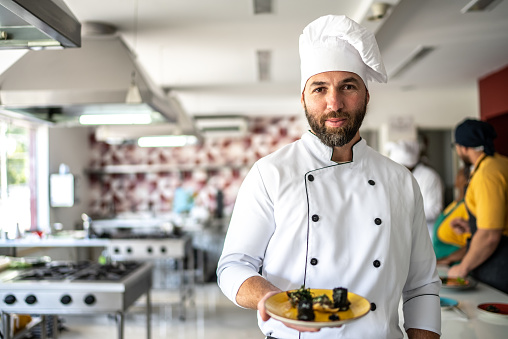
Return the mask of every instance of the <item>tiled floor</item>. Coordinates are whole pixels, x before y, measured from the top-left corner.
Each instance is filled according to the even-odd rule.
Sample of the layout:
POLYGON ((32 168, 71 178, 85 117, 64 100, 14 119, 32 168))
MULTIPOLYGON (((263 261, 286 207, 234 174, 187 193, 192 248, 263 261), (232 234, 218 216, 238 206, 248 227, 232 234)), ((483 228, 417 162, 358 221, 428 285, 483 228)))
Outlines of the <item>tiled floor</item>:
MULTIPOLYGON (((228 339, 232 338, 253 339, 260 339, 265 338, 257 326, 256 311, 241 309, 233 304, 224 296, 215 283, 196 285, 195 298, 195 306, 188 307, 185 320, 180 319, 178 306, 173 303, 178 296, 173 292, 157 290, 152 292, 153 311, 152 316, 152 339, 172 338, 183 339, 228 339)), ((118 331, 114 318, 105 314, 78 316, 74 315, 61 317, 65 330, 61 332, 59 338, 64 339, 87 339, 118 338, 118 331)), ((124 334, 124 339, 141 339, 146 337, 145 298, 141 297, 129 310, 125 317, 124 334)))

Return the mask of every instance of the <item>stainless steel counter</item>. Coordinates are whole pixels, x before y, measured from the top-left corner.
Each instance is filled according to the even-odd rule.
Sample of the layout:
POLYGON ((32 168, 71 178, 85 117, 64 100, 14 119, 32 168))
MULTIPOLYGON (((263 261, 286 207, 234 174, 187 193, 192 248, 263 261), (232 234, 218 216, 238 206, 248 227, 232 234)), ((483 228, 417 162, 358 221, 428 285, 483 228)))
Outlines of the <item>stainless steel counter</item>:
POLYGON ((77 239, 69 237, 49 237, 41 239, 35 238, 20 239, 0 241, 0 247, 18 248, 55 247, 102 247, 106 249, 107 256, 110 260, 117 261, 131 260, 152 262, 155 268, 153 274, 153 283, 152 288, 159 289, 169 289, 178 288, 179 298, 180 319, 186 319, 186 302, 193 303, 195 284, 194 255, 192 245, 192 238, 188 233, 178 238, 127 239, 77 239), (176 285, 170 282, 177 281, 176 285))
POLYGON ((109 239, 78 239, 74 238, 54 237, 46 237, 48 238, 36 239, 36 238, 5 240, 0 241, 0 247, 7 248, 13 247, 17 248, 24 247, 22 248, 39 247, 107 247, 110 243, 109 239))

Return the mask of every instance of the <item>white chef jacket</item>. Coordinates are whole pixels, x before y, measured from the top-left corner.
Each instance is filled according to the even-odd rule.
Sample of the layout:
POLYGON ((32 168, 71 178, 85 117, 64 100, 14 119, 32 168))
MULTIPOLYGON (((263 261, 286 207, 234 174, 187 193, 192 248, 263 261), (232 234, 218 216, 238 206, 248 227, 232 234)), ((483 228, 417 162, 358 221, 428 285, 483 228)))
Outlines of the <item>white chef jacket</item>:
POLYGON ((279 338, 400 338, 404 335, 398 325, 398 307, 402 293, 405 328, 418 328, 440 333, 440 316, 439 291, 441 283, 436 270, 436 260, 426 228, 421 194, 414 178, 406 168, 381 155, 368 146, 363 139, 353 146, 353 162, 339 164, 332 161, 332 148, 325 146, 313 133, 307 132, 297 141, 257 161, 244 180, 237 198, 217 271, 219 285, 225 295, 236 304, 236 295, 244 280, 260 274, 281 290, 297 289, 303 284, 308 288, 324 288, 347 287, 349 291, 367 298, 371 303, 371 310, 367 315, 340 328, 324 329, 315 333, 299 333, 274 319, 264 322, 258 317, 259 326, 264 334, 279 338))
POLYGON ((423 199, 425 216, 426 216, 427 225, 429 232, 432 238, 433 229, 436 219, 443 210, 443 202, 444 188, 439 174, 432 168, 422 163, 418 163, 412 171, 414 177, 419 185, 423 199))

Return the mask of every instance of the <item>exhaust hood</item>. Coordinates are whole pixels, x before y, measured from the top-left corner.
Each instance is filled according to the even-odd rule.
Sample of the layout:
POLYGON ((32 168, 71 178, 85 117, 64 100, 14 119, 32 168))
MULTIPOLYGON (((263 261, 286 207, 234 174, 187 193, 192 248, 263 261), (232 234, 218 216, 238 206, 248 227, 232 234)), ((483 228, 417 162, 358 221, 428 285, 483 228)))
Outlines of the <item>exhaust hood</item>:
POLYGON ((71 49, 28 51, 0 76, 0 108, 33 116, 40 119, 57 123, 76 123, 81 114, 148 113, 158 117, 161 122, 177 122, 182 115, 181 109, 175 99, 168 96, 152 82, 114 27, 106 24, 84 22, 83 27, 82 48, 71 49), (133 86, 139 90, 138 103, 127 100, 133 86))
POLYGON ((0 49, 38 49, 52 47, 81 47, 81 25, 66 5, 60 0, 0 0, 0 49))

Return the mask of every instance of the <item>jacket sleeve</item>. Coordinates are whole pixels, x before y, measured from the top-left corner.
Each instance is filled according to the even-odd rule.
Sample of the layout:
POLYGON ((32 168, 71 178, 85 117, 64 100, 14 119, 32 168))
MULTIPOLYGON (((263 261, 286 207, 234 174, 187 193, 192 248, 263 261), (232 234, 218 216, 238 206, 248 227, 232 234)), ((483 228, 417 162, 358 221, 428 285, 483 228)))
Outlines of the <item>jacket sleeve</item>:
POLYGON ((264 254, 269 241, 274 231, 275 226, 273 214, 273 204, 266 189, 256 163, 246 177, 239 190, 225 240, 223 251, 218 263, 217 274, 219 287, 228 298, 237 305, 236 298, 237 292, 244 281, 253 276, 259 276, 259 270, 263 264, 264 254))
POLYGON ((413 186, 415 194, 415 210, 412 228, 412 241, 409 272, 403 291, 403 302, 404 324, 405 331, 411 328, 422 329, 441 334, 441 316, 439 292, 441 287, 441 281, 438 275, 436 267, 436 259, 428 233, 425 221, 422 198, 417 183, 413 179, 413 186))
POLYGON ((435 220, 439 215, 443 209, 444 191, 442 181, 438 173, 432 169, 428 167, 424 167, 421 180, 420 187, 424 202, 424 209, 425 215, 428 220, 435 220))

